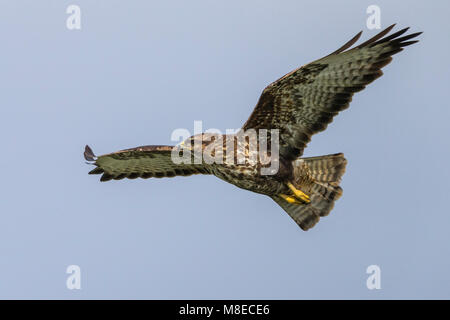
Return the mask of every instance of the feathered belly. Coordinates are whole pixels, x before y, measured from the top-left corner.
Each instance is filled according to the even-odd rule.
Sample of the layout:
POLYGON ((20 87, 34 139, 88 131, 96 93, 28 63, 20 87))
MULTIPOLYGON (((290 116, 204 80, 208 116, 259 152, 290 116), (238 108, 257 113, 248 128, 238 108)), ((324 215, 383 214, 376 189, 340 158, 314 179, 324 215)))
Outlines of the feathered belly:
POLYGON ((261 175, 259 170, 256 166, 236 165, 216 165, 218 164, 212 166, 212 173, 217 177, 240 188, 267 195, 279 194, 286 189, 286 185, 279 180, 276 175, 261 175))

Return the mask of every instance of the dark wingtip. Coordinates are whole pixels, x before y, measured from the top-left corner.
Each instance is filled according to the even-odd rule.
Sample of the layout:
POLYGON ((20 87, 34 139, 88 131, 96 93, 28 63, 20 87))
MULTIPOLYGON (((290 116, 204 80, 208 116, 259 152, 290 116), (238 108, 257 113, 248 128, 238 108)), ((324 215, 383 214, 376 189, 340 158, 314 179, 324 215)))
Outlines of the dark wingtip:
POLYGON ((373 37, 361 44, 356 47, 358 48, 362 48, 366 46, 379 40, 387 34, 393 29, 396 24, 394 23, 377 34, 373 37))
POLYGON ((329 53, 329 57, 331 55, 338 54, 349 48, 359 39, 363 32, 362 30, 351 39, 341 47, 335 51, 330 54, 329 53))
POLYGON ((113 179, 113 176, 107 173, 105 173, 101 176, 100 180, 101 182, 105 182, 113 179))
POLYGON ((100 174, 104 173, 104 170, 102 168, 98 167, 94 168, 96 169, 91 170, 88 174, 100 174))
POLYGON ((96 159, 96 157, 91 148, 87 145, 86 144, 84 154, 84 158, 88 161, 95 161, 96 159))

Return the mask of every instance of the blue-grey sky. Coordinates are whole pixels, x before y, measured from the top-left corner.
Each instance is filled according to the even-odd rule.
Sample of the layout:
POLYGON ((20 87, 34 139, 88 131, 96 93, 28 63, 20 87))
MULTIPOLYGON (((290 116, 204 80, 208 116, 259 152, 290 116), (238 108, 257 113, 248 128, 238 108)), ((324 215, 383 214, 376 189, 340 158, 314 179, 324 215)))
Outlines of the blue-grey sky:
POLYGON ((107 0, 39 1, 3 1, 0 12, 0 91, 1 180, 0 221, 0 298, 148 298, 152 299, 239 298, 301 299, 306 298, 450 298, 450 211, 448 207, 450 91, 448 2, 398 1, 118 1, 107 0), (405 49, 384 70, 385 75, 355 96, 349 109, 340 114, 324 133, 314 136, 304 156, 344 152, 349 163, 342 183, 344 194, 331 214, 310 231, 304 233, 272 199, 237 188, 212 176, 199 176, 100 183, 82 157, 84 145, 89 143, 97 154, 148 144, 173 144, 169 138, 175 128, 193 129, 194 120, 202 120, 204 128, 239 128, 247 118, 265 86, 291 70, 333 51, 362 29, 364 40, 378 32, 366 28, 366 8, 373 3, 380 7, 382 28, 397 22, 397 29, 410 25, 413 31, 424 31, 419 43, 405 49), (81 8, 81 30, 66 29, 66 8, 73 3, 81 8), (366 268, 374 264, 381 267, 381 290, 366 289, 366 268), (70 264, 81 267, 81 290, 68 290, 66 269, 70 264))

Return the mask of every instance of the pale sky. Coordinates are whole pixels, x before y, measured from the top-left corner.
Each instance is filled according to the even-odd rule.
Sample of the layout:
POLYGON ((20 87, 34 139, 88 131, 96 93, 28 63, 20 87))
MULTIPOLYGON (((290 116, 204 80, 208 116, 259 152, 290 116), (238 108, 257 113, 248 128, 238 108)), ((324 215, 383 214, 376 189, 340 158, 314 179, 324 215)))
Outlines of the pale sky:
POLYGON ((264 87, 289 71, 336 50, 362 29, 362 42, 379 31, 366 28, 368 1, 100 1, 2 1, 0 17, 1 60, 0 64, 2 172, 0 211, 0 298, 77 299, 221 299, 226 298, 267 299, 371 299, 450 298, 450 223, 448 179, 450 99, 448 2, 398 1, 376 1, 381 10, 381 28, 397 22, 396 30, 410 25, 411 32, 424 31, 418 44, 405 48, 384 70, 384 75, 355 96, 349 109, 340 114, 324 133, 314 136, 304 156, 343 152, 349 162, 342 183, 344 193, 332 212, 309 232, 303 232, 280 207, 268 197, 241 190, 212 176, 102 182, 86 173, 92 169, 81 156, 86 143, 98 154, 149 144, 172 144, 170 137, 175 128, 193 129, 195 119, 203 121, 203 128, 238 128, 246 121, 264 87), (66 28, 67 6, 74 4, 81 8, 81 30, 66 28), (366 285, 368 266, 377 264, 381 271, 381 289, 369 290, 366 285), (71 265, 80 266, 81 289, 68 290, 66 269, 71 265))

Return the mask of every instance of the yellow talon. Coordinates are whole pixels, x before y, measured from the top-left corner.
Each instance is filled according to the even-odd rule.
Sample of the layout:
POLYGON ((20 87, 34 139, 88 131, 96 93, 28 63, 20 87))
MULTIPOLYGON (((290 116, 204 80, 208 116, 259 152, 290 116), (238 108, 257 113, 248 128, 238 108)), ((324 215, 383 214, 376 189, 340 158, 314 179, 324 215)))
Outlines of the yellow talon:
POLYGON ((280 195, 283 199, 289 203, 293 204, 293 203, 297 204, 301 204, 302 203, 297 200, 297 199, 292 196, 287 195, 283 194, 280 194, 280 195))
POLYGON ((293 183, 288 182, 287 185, 289 188, 294 194, 297 199, 299 199, 304 202, 309 203, 310 201, 310 200, 309 196, 300 190, 296 188, 291 184, 293 183))

